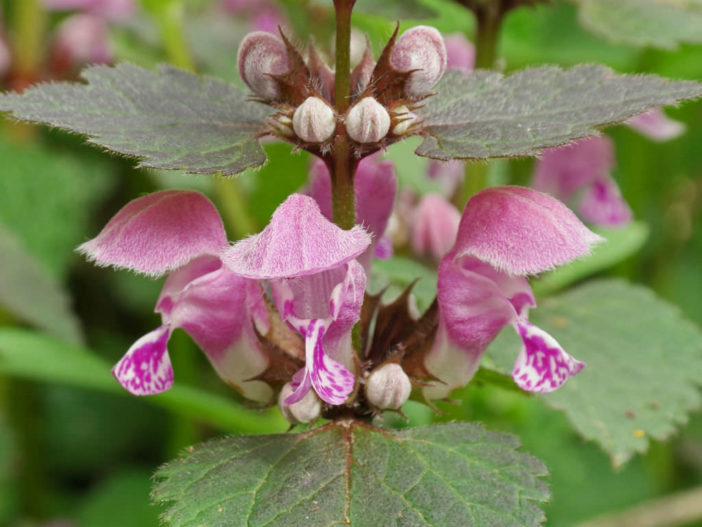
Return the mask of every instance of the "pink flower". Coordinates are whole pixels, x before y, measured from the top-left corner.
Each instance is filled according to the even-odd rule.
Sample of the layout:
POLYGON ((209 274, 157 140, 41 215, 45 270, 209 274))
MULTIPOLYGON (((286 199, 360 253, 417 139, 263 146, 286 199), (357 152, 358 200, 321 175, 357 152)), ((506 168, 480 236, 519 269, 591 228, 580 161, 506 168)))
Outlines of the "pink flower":
POLYGON ((371 243, 370 236, 359 225, 346 232, 325 218, 316 202, 308 196, 293 193, 274 213, 270 223, 261 233, 236 243, 224 253, 223 260, 226 266, 237 275, 256 280, 266 280, 281 317, 305 338, 306 366, 293 377, 293 393, 284 400, 287 405, 299 402, 312 387, 322 400, 333 405, 342 404, 354 389, 353 350, 351 343, 351 330, 359 318, 364 296, 366 277, 363 268, 355 259, 365 252, 371 243))
POLYGON ((633 117, 626 121, 625 124, 650 139, 659 142, 670 140, 680 136, 685 130, 685 125, 678 121, 668 118, 661 108, 653 108, 642 114, 633 117))
POLYGON ((162 323, 158 328, 137 340, 112 370, 113 376, 133 395, 153 395, 167 390, 173 385, 173 371, 167 349, 168 340, 174 328, 183 328, 203 350, 219 375, 250 399, 266 401, 273 395, 271 389, 262 381, 246 381, 265 370, 268 361, 259 348, 253 326, 263 333, 267 331, 268 318, 261 294, 255 283, 234 274, 222 265, 219 254, 229 246, 221 220, 213 204, 199 193, 187 191, 163 191, 131 201, 114 216, 97 237, 80 246, 79 251, 98 264, 125 268, 154 277, 169 273, 154 310, 161 315, 162 323))
POLYGON ((411 241, 414 252, 420 255, 428 255, 439 261, 451 248, 455 242, 461 216, 459 211, 443 197, 437 194, 427 194, 422 197, 412 216, 411 241))
MULTIPOLYGON (((394 164, 390 161, 381 161, 380 153, 367 157, 360 161, 355 177, 354 184, 356 223, 364 227, 367 232, 372 235, 372 242, 366 251, 357 258, 368 273, 373 257, 389 257, 392 253, 392 245, 384 235, 393 207, 397 190, 397 181, 394 164)), ((329 171, 323 161, 317 159, 310 168, 310 180, 309 193, 318 204, 322 213, 327 219, 332 220, 332 205, 331 182, 329 171)))
POLYGON ((134 15, 136 11, 136 5, 134 0, 44 0, 44 4, 47 9, 61 11, 75 10, 90 14, 109 21, 119 21, 124 20, 134 15))
POLYGON ((616 182, 611 178, 610 173, 615 164, 614 153, 614 146, 611 140, 605 136, 595 136, 578 141, 571 145, 544 150, 541 158, 537 163, 532 185, 534 189, 548 193, 573 207, 583 219, 596 225, 611 226, 619 226, 628 223, 632 216, 630 209, 622 197, 616 182))
POLYGON ((444 382, 428 388, 425 393, 432 398, 445 396, 452 388, 465 385, 477 370, 481 358, 490 343, 504 326, 511 324, 524 342, 511 374, 521 388, 529 391, 544 392, 555 390, 569 378, 581 371, 584 365, 566 353, 552 337, 528 321, 528 309, 535 306, 535 300, 525 276, 547 270, 588 253, 591 246, 601 239, 589 230, 562 204, 549 196, 526 188, 514 187, 493 187, 474 195, 468 203, 462 216, 455 245, 442 260, 439 269, 438 296, 440 323, 437 339, 425 363, 429 371, 444 382))

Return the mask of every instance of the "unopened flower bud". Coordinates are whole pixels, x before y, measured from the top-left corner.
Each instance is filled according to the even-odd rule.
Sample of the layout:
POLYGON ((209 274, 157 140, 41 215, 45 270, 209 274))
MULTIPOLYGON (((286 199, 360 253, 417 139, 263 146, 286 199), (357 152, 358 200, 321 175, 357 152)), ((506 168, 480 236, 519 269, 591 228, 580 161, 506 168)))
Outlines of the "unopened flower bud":
POLYGON ((288 406, 284 403, 285 399, 293 393, 293 389, 290 383, 286 383, 281 391, 278 400, 278 404, 281 411, 286 420, 292 424, 309 423, 318 419, 321 414, 321 402, 314 390, 309 390, 301 400, 288 406))
POLYGON ((320 143, 330 139, 336 128, 336 118, 333 110, 326 102, 317 97, 308 97, 295 111, 293 117, 293 128, 298 137, 306 142, 313 143, 320 143))
POLYGON ((412 245, 415 252, 421 255, 430 255, 438 261, 448 252, 455 243, 461 216, 459 211, 443 197, 437 194, 426 194, 416 208, 412 224, 412 245))
POLYGON ((371 373, 366 382, 365 389, 367 398, 370 403, 380 409, 400 409, 408 399, 411 391, 411 384, 409 378, 400 365, 395 363, 388 363, 378 368, 371 373))
POLYGON ((417 116, 409 111, 409 109, 403 105, 396 108, 393 113, 397 123, 393 128, 393 135, 401 135, 406 134, 412 124, 417 118, 417 116))
POLYGON ((413 71, 405 89, 407 95, 411 97, 417 97, 427 94, 432 87, 440 80, 447 66, 447 54, 443 38, 436 28, 425 26, 417 26, 404 32, 394 45, 390 59, 391 65, 398 70, 404 72, 413 71))
POLYGON ((345 124, 347 132, 352 139, 360 143, 376 143, 385 137, 389 130, 391 121, 389 114, 383 105, 372 97, 365 97, 352 107, 348 112, 345 124))
POLYGON ((270 76, 286 74, 290 68, 287 50, 282 40, 273 34, 261 31, 257 31, 248 34, 241 43, 238 53, 238 68, 241 78, 255 94, 267 100, 275 100, 279 95, 279 89, 275 80, 270 76))
POLYGON ((270 121, 271 126, 279 133, 286 136, 292 137, 294 134, 292 127, 292 121, 289 116, 282 115, 278 116, 270 121))

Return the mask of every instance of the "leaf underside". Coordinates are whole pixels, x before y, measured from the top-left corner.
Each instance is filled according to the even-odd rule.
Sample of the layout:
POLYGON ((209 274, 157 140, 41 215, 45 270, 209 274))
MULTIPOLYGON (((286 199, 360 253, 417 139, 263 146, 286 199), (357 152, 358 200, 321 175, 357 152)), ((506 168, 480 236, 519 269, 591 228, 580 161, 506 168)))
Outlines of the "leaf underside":
POLYGON ((672 50, 677 48, 680 43, 702 43, 702 1, 698 0, 581 0, 579 16, 584 26, 594 32, 612 41, 638 46, 651 46, 672 50))
MULTIPOLYGON (((696 326, 684 319, 678 309, 655 297, 650 290, 618 280, 598 280, 546 300, 530 316, 533 322, 550 333, 572 355, 587 364, 586 368, 557 391, 541 396, 549 406, 563 411, 583 438, 596 441, 610 456, 615 466, 620 466, 637 453, 647 450, 650 438, 662 440, 672 435, 678 425, 685 423, 689 412, 700 406, 702 379, 702 333, 696 326)), ((518 346, 505 335, 500 335, 488 352, 501 372, 510 371, 518 346)))
POLYGON ((166 525, 222 527, 229 526, 317 526, 350 525, 355 527, 400 526, 511 526, 540 525, 545 518, 536 503, 548 499, 548 490, 541 477, 546 475, 544 464, 527 454, 517 451, 518 441, 513 437, 485 430, 477 424, 458 423, 390 432, 356 422, 337 421, 303 434, 233 437, 212 441, 190 449, 180 458, 157 471, 153 496, 156 501, 172 503, 162 518, 166 525))
POLYGON ((690 81, 671 81, 652 75, 620 75, 601 65, 580 65, 567 70, 552 66, 530 68, 507 76, 494 72, 479 70, 465 76, 459 71, 448 71, 434 90, 437 94, 427 99, 425 107, 420 111, 424 124, 424 140, 416 150, 418 155, 444 160, 536 155, 544 148, 562 145, 576 139, 598 133, 596 128, 621 122, 652 107, 674 104, 678 101, 702 96, 702 84, 690 81))
POLYGON ((89 136, 90 142, 121 154, 141 158, 140 166, 165 169, 183 169, 193 173, 211 173, 234 174, 265 163, 265 156, 257 140, 269 111, 265 106, 248 101, 245 94, 232 85, 217 79, 199 76, 168 66, 161 66, 157 73, 129 64, 120 64, 115 67, 95 66, 86 69, 81 75, 88 83, 44 83, 27 90, 23 94, 9 93, 0 95, 0 111, 11 112, 15 119, 42 123, 89 136))

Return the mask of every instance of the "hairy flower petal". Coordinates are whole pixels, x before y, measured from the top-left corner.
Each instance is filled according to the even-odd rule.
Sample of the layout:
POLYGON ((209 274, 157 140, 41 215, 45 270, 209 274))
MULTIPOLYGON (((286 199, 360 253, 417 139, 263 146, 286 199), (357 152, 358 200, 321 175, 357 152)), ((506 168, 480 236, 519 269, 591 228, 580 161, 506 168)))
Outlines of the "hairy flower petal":
POLYGON ((324 217, 315 201, 310 197, 299 194, 293 194, 275 211, 269 225, 260 233, 236 243, 223 254, 223 262, 235 273, 248 278, 261 279, 289 278, 317 273, 340 266, 361 254, 372 243, 369 235, 359 225, 347 231, 342 230, 324 217))
POLYGON ((228 243, 222 222, 214 205, 204 196, 196 192, 169 190, 148 195, 130 202, 115 215, 95 238, 81 245, 78 250, 99 265, 110 265, 156 276, 184 265, 195 256, 219 253, 228 243))
POLYGON ((456 243, 453 250, 457 257, 474 256, 501 271, 516 275, 525 275, 539 273, 587 254, 593 244, 601 240, 599 236, 587 229, 567 207, 552 197, 524 187, 493 187, 482 191, 472 197, 467 204, 462 216, 456 243))

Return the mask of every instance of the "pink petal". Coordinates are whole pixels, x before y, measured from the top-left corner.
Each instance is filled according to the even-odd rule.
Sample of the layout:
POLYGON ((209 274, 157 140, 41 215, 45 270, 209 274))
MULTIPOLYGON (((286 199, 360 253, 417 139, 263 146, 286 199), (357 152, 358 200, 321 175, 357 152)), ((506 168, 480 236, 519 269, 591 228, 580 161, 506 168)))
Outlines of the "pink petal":
POLYGON ((438 289, 437 299, 439 303, 441 320, 444 325, 451 344, 467 352, 479 360, 486 348, 504 326, 513 322, 519 314, 525 314, 529 306, 535 305, 533 294, 525 278, 521 276, 512 276, 498 271, 489 265, 472 257, 456 259, 450 253, 442 261, 439 268, 438 289))
POLYGON ((564 202, 569 202, 579 190, 591 184, 597 178, 608 177, 615 164, 614 144, 607 136, 593 136, 576 142, 570 145, 544 150, 540 159, 537 164, 535 174, 531 186, 536 190, 547 193, 564 202))
POLYGON ((359 256, 371 243, 370 237, 361 227, 357 226, 348 231, 344 231, 323 216, 318 206, 312 198, 299 194, 293 194, 275 211, 269 225, 259 234, 238 242, 225 252, 223 258, 224 263, 235 273, 248 278, 263 279, 288 278, 312 274, 337 267, 359 256))
POLYGON ((196 256, 204 254, 217 254, 228 244, 221 219, 213 204, 204 196, 196 192, 171 190, 156 193, 131 201, 112 218, 97 237, 81 245, 78 250, 99 265, 111 265, 155 276, 180 267, 196 256))
POLYGON ((437 194, 428 194, 423 196, 415 211, 412 224, 412 246, 415 252, 420 255, 428 255, 439 261, 449 251, 455 242, 461 216, 458 210, 444 198, 437 194))
POLYGON ((519 387, 527 391, 546 393, 553 391, 563 385, 568 378, 578 374, 586 365, 575 359, 563 350, 557 341, 547 333, 524 319, 516 321, 516 328, 523 341, 523 346, 515 362, 512 376, 519 387))
POLYGON ((386 260, 392 258, 394 252, 393 241, 391 237, 387 235, 383 235, 378 239, 373 256, 374 258, 382 260, 386 260))
POLYGON ((7 44, 4 38, 0 34, 0 77, 4 76, 9 69, 11 65, 11 54, 7 44))
POLYGON ((355 382, 353 374, 342 365, 326 355, 322 346, 322 340, 328 326, 328 321, 315 319, 310 321, 304 326, 299 327, 305 336, 306 342, 306 361, 304 377, 300 383, 297 387, 293 384, 294 392, 285 400, 285 404, 289 405, 300 401, 308 391, 310 386, 316 391, 320 399, 332 405, 339 405, 344 403, 349 395, 353 390, 355 382))
MULTIPOLYGON (((372 235, 372 242, 366 251, 357 258, 368 269, 372 260, 376 246, 386 229, 388 221, 392 211, 397 190, 397 181, 394 164, 390 161, 381 161, 379 153, 367 157, 360 161, 355 177, 354 186, 356 224, 363 226, 368 233, 372 235)), ((310 168, 310 186, 308 192, 318 204, 324 216, 331 221, 332 211, 331 181, 328 169, 322 160, 316 160, 310 168)))
POLYGON ((671 119, 665 114, 661 108, 653 108, 646 112, 631 118, 625 123, 633 129, 652 140, 661 142, 673 139, 681 135, 685 131, 685 127, 684 123, 671 119))
POLYGON ((203 256, 170 274, 164 285, 156 310, 162 314, 164 323, 173 328, 183 328, 204 352, 219 375, 223 380, 238 389, 246 398, 264 402, 268 401, 272 395, 270 387, 262 381, 246 381, 264 371, 267 365, 267 359, 259 346, 253 327, 254 310, 259 308, 261 293, 253 282, 228 271, 217 257, 203 256))
POLYGON ((622 226, 630 222, 632 218, 632 213, 626 202, 622 197, 618 187, 615 181, 608 177, 597 180, 587 188, 580 201, 578 207, 578 211, 581 217, 586 221, 593 224, 613 227, 622 226))
POLYGON ((369 269, 377 245, 386 230, 389 218, 392 212, 397 189, 397 179, 394 165, 392 161, 381 161, 379 155, 373 155, 363 159, 359 164, 354 183, 356 223, 362 225, 372 236, 372 243, 365 252, 358 259, 367 271, 369 269))
POLYGON ((590 251, 590 247, 602 239, 586 228, 568 208, 550 196, 523 187, 493 187, 479 192, 469 200, 463 213, 455 245, 453 251, 457 257, 474 256, 501 271, 516 275, 526 275, 542 272, 586 254, 590 251))
POLYGON ((58 69, 65 69, 92 63, 106 64, 112 62, 113 55, 109 47, 107 22, 102 18, 92 14, 77 14, 67 18, 58 26, 52 53, 52 59, 54 66, 58 69))
POLYGON ((450 35, 444 36, 444 40, 447 56, 447 69, 457 69, 461 70, 466 74, 470 73, 474 69, 475 63, 475 47, 462 33, 455 33, 450 35))
POLYGON ((112 370, 113 375, 124 388, 134 395, 141 396, 158 394, 171 388, 173 384, 173 372, 166 345, 170 336, 171 330, 168 326, 164 325, 142 337, 134 343, 120 361, 116 364, 112 370))
POLYGON ((427 176, 432 180, 438 182, 441 187, 443 194, 448 197, 453 195, 463 181, 465 176, 465 163, 457 160, 448 161, 430 160, 429 162, 427 176))

